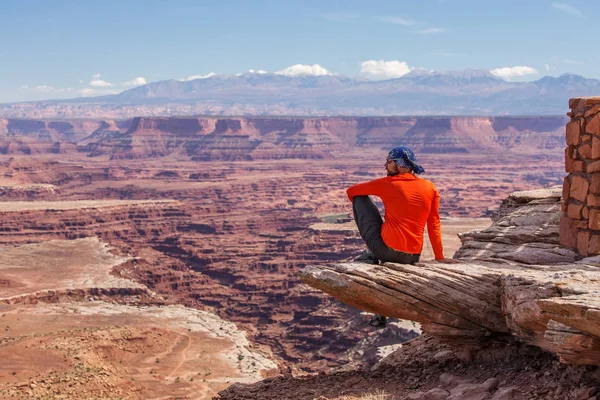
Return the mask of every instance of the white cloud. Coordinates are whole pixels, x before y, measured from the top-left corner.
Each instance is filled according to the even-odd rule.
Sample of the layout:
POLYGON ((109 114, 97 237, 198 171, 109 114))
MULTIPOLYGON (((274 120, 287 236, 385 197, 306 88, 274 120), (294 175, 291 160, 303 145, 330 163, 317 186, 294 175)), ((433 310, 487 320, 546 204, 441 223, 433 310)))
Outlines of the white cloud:
POLYGON ((401 62, 396 60, 388 61, 381 60, 377 61, 373 60, 364 61, 360 66, 360 73, 372 79, 389 79, 398 78, 405 75, 410 72, 413 68, 409 67, 406 62, 401 62))
POLYGON ((386 22, 398 25, 407 26, 413 26, 417 23, 415 21, 396 16, 381 16, 379 17, 374 17, 374 19, 379 21, 386 22))
POLYGON ((422 29, 414 30, 411 32, 421 35, 427 35, 432 34, 443 33, 444 31, 444 29, 440 28, 425 28, 427 29, 422 29))
POLYGON ((181 79, 184 81, 189 81, 199 79, 204 79, 209 78, 216 75, 214 72, 211 72, 205 75, 195 75, 189 76, 186 78, 181 79))
POLYGON ((290 76, 295 76, 308 75, 317 76, 332 75, 329 71, 323 67, 317 64, 309 65, 297 64, 275 72, 275 74, 290 76))
POLYGON ((248 73, 265 74, 268 72, 264 70, 258 70, 250 69, 249 68, 248 73))
POLYGON ((111 83, 104 80, 100 79, 101 74, 98 73, 93 75, 91 81, 88 83, 92 86, 97 87, 110 87, 115 85, 111 83))
POLYGON ((494 75, 504 79, 510 79, 516 77, 520 77, 526 75, 538 74, 537 70, 531 67, 527 66, 514 66, 512 67, 507 67, 497 68, 489 71, 494 75))
POLYGON ((46 85, 28 86, 30 85, 23 85, 19 88, 23 91, 30 92, 54 93, 64 93, 71 92, 75 89, 71 88, 56 88, 52 86, 46 85))
POLYGON ((548 64, 544 64, 545 69, 546 71, 550 71, 551 69, 550 65, 548 64))
POLYGON ((88 88, 84 88, 80 90, 79 89, 78 94, 83 97, 96 96, 114 94, 116 94, 120 92, 118 90, 110 89, 102 89, 88 88))
POLYGON ((554 3, 553 2, 552 7, 563 12, 576 16, 581 17, 583 14, 579 10, 568 4, 564 3, 554 3))
POLYGON ((129 81, 123 83, 124 86, 139 86, 147 84, 147 82, 145 78, 141 77, 137 77, 129 81))
POLYGON ((79 94, 84 97, 91 96, 95 94, 96 94, 96 90, 92 88, 84 88, 79 91, 79 94))

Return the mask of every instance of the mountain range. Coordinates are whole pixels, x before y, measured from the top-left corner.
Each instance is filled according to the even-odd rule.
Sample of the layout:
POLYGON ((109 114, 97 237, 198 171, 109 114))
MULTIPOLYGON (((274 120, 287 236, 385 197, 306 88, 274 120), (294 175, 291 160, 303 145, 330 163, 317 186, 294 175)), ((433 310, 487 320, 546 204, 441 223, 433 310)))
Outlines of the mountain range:
MULTIPOLYGON (((186 81, 174 80, 158 81, 124 91, 116 95, 27 103, 31 107, 56 107, 63 111, 76 104, 80 108, 93 107, 97 109, 131 109, 140 108, 141 114, 160 115, 201 114, 212 115, 445 115, 553 115, 564 114, 568 110, 568 98, 600 95, 600 80, 590 79, 575 74, 565 74, 558 77, 547 76, 532 82, 508 82, 484 70, 469 70, 449 72, 437 72, 417 70, 397 79, 374 81, 363 78, 332 75, 316 76, 290 76, 268 73, 248 73, 237 75, 214 75, 207 78, 186 81)), ((0 107, 0 115, 25 117, 30 115, 12 115, 6 110, 15 109, 14 103, 0 107)))

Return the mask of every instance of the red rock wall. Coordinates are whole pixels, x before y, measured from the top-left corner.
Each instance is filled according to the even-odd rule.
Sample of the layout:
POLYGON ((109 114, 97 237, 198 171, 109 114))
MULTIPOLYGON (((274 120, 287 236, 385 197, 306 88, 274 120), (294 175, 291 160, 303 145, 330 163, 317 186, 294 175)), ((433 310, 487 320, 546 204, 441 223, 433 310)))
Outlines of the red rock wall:
POLYGON ((583 256, 600 254, 600 96, 590 98, 575 98, 568 101, 571 112, 567 114, 571 119, 566 126, 565 170, 568 174, 563 183, 563 208, 564 214, 561 218, 560 227, 560 242, 563 246, 574 249, 583 256))
POLYGON ((539 116, 535 117, 316 117, 312 118, 276 117, 230 117, 226 118, 208 117, 138 117, 131 120, 68 120, 60 121, 25 119, 0 119, 0 154, 38 154, 84 152, 91 156, 109 155, 114 159, 132 159, 182 155, 197 161, 280 159, 292 158, 309 159, 328 158, 332 152, 355 147, 389 148, 401 143, 409 146, 418 153, 477 153, 496 151, 529 152, 562 148, 564 116, 539 116))

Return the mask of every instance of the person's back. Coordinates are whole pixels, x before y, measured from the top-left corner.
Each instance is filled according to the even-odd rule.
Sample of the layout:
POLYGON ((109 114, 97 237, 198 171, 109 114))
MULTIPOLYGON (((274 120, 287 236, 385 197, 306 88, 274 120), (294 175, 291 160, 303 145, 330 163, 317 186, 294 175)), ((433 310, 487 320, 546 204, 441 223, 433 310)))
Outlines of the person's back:
POLYGON ((417 164, 412 151, 405 147, 396 147, 389 152, 385 165, 388 176, 368 182, 356 184, 347 190, 348 197, 352 201, 355 217, 359 230, 369 249, 379 260, 403 263, 414 263, 418 261, 423 247, 423 235, 426 225, 436 260, 444 260, 441 236, 441 225, 438 211, 439 205, 439 194, 433 183, 414 175, 424 172, 423 168, 417 164), (380 196, 385 208, 385 223, 374 205, 368 197, 369 195, 380 196))
POLYGON ((423 233, 438 195, 435 186, 430 182, 410 174, 401 174, 396 176, 383 178, 387 180, 380 195, 385 207, 385 216, 381 231, 382 239, 391 247, 409 253, 421 253, 423 245, 423 233))

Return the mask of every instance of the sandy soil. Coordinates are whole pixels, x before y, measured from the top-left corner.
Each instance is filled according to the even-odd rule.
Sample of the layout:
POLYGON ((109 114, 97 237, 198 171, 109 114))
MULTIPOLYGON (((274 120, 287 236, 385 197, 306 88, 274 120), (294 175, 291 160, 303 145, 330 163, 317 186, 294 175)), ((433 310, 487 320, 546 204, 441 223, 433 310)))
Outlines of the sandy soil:
POLYGON ((49 290, 99 288, 140 288, 144 286, 132 281, 111 275, 112 268, 130 259, 110 253, 110 247, 96 238, 86 238, 74 240, 57 240, 14 247, 8 247, 0 248, 0 300, 4 300, 49 290))
MULTIPOLYGON (((277 373, 277 365, 247 341, 245 332, 238 330, 236 326, 210 313, 180 306, 137 306, 91 301, 54 304, 16 305, 0 304, 0 398, 126 398, 135 399, 184 398, 205 399, 234 382, 253 382, 277 373)), ((99 288, 145 288, 135 282, 111 275, 113 268, 131 258, 113 254, 111 247, 95 238, 59 240, 0 249, 0 300, 8 301, 31 294, 53 290, 99 288)), ((135 303, 136 297, 118 296, 117 301, 135 303)))
POLYGON ((118 398, 141 399, 180 398, 200 399, 211 398, 216 392, 235 382, 253 382, 272 374, 276 367, 274 363, 254 350, 243 333, 232 324, 208 313, 179 306, 159 307, 136 307, 97 302, 25 306, 4 305, 0 307, 0 379, 0 397, 37 398, 118 398))

